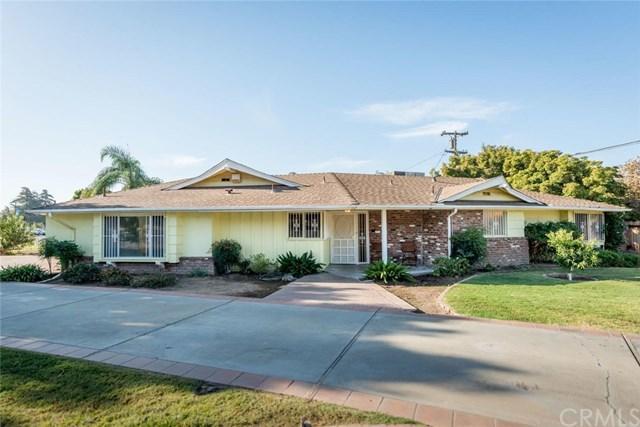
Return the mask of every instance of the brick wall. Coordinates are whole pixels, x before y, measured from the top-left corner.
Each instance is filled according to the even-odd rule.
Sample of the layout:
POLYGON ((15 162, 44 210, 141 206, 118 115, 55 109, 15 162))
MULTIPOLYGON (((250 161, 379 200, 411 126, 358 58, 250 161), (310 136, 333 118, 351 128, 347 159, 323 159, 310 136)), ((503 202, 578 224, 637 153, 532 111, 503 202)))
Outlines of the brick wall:
MULTIPOLYGON (((156 264, 153 262, 114 262, 117 268, 131 272, 133 274, 141 274, 169 272, 181 275, 189 274, 194 270, 198 269, 207 271, 210 274, 214 274, 214 269, 213 262, 211 257, 181 257, 178 263, 172 263, 156 264)), ((101 265, 105 265, 107 263, 100 263, 101 265)))
POLYGON ((451 211, 432 210, 434 211, 423 211, 423 224, 422 228, 423 232, 423 260, 425 264, 431 264, 435 258, 446 256, 448 255, 448 242, 447 217, 451 211))
POLYGON ((487 238, 487 256, 485 261, 495 266, 506 266, 523 265, 529 263, 529 250, 527 238, 522 237, 513 237, 511 238, 487 238))
MULTIPOLYGON (((452 231, 455 232, 465 230, 472 227, 479 228, 483 228, 483 216, 481 210, 462 210, 455 214, 452 218, 452 231)), ((448 212, 447 215, 451 213, 452 212, 448 212)))
POLYGON ((387 217, 388 223, 387 227, 388 239, 389 257, 395 261, 410 265, 419 265, 423 263, 422 251, 423 231, 423 215, 422 211, 387 211, 387 217))
POLYGON ((381 211, 369 211, 369 232, 370 254, 370 258, 371 262, 379 261, 382 257, 381 250, 381 211))

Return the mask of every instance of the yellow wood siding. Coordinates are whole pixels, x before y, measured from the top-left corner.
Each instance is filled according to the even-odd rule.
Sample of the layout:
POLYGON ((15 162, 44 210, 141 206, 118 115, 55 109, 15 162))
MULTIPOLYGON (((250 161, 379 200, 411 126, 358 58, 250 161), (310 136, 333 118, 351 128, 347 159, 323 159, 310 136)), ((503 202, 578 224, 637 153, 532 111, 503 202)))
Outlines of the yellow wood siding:
POLYGON ((85 256, 93 256, 94 252, 94 214, 55 214, 51 216, 46 216, 45 224, 46 230, 46 237, 52 237, 61 240, 66 240, 75 241, 82 250, 85 256))
POLYGON ((167 261, 173 263, 178 262, 179 254, 178 250, 182 246, 178 243, 183 239, 179 238, 181 237, 178 233, 178 214, 171 213, 166 215, 165 219, 166 223, 166 252, 165 257, 167 261))
POLYGON ((237 186, 260 185, 271 185, 274 183, 261 178, 242 173, 240 174, 241 180, 238 184, 230 181, 222 181, 223 178, 231 179, 232 172, 224 172, 208 178, 192 185, 189 187, 223 187, 225 188, 237 186))
POLYGON ((479 201, 519 201, 519 199, 513 196, 502 190, 496 189, 491 189, 473 193, 460 199, 462 200, 479 201), (488 193, 490 194, 483 194, 488 193))
POLYGON ((524 219, 526 224, 531 223, 543 222, 552 221, 561 221, 561 211, 555 210, 530 210, 525 212, 524 219))
POLYGON ((523 237, 524 235, 525 216, 523 211, 509 211, 507 219, 507 237, 523 237))

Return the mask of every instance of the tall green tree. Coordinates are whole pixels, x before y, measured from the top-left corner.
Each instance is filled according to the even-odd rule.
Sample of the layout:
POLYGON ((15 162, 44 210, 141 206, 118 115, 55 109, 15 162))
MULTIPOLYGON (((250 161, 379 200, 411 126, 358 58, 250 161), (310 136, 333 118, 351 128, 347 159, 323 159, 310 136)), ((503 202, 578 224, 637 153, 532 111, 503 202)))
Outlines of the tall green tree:
POLYGON ((627 213, 626 217, 630 220, 640 220, 640 156, 637 157, 626 162, 621 169, 622 180, 626 187, 625 204, 634 211, 627 213))
POLYGON ((25 221, 31 224, 43 222, 43 216, 26 212, 29 210, 45 207, 55 204, 55 198, 45 189, 40 193, 27 187, 22 187, 19 193, 11 202, 12 209, 6 209, 6 213, 16 213, 24 216, 25 221))
POLYGON ((120 184, 124 190, 137 188, 152 184, 156 184, 161 182, 160 178, 150 177, 144 172, 139 161, 132 156, 127 150, 116 146, 106 146, 101 150, 100 157, 101 161, 108 159, 111 164, 100 171, 91 186, 91 188, 94 194, 102 194, 112 189, 115 185, 120 184))
POLYGON ((508 182, 515 188, 618 204, 624 202, 625 192, 625 185, 621 182, 618 168, 604 166, 602 162, 591 160, 585 157, 578 157, 555 150, 549 150, 537 152, 532 150, 521 150, 506 146, 495 146, 487 145, 478 154, 453 156, 441 168, 442 175, 448 176, 490 178, 503 174, 508 182))

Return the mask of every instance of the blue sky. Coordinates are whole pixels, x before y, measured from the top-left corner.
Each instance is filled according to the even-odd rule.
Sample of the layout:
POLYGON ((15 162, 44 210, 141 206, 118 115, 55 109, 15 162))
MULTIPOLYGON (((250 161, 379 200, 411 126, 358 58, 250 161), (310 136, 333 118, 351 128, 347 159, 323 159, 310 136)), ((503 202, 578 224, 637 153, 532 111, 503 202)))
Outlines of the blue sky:
MULTIPOLYGON (((2 140, 1 203, 6 204, 23 185, 39 190, 46 187, 59 201, 70 198, 73 190, 90 183, 101 166, 97 153, 106 144, 124 145, 141 160, 148 172, 165 180, 193 176, 226 156, 270 173, 325 170, 370 172, 406 168, 428 158, 414 169, 427 170, 435 165, 448 141, 438 135, 442 128, 467 128, 471 134, 462 141, 463 148, 476 152, 482 144, 507 144, 522 148, 555 149, 574 152, 638 139, 640 128, 640 3, 255 3, 2 3, 2 140)), ((639 146, 592 155, 608 164, 619 164, 640 153, 639 146)))

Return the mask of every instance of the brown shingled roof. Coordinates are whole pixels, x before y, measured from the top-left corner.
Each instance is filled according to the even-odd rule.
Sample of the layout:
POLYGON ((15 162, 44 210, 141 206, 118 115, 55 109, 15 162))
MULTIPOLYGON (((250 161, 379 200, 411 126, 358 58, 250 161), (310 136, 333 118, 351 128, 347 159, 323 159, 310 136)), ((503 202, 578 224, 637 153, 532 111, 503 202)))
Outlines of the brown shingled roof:
MULTIPOLYGON (((169 210, 264 209, 344 208, 361 206, 424 207, 439 205, 437 200, 470 188, 485 181, 481 179, 443 177, 413 176, 400 176, 372 174, 336 173, 300 173, 277 176, 301 184, 298 189, 280 185, 270 186, 234 187, 232 192, 228 193, 225 188, 198 188, 168 189, 186 180, 173 181, 131 190, 109 193, 105 195, 59 203, 42 210, 99 210, 112 209, 169 210)), ((521 192, 549 206, 567 209, 593 208, 608 209, 620 209, 619 207, 603 203, 527 191, 521 192)))

